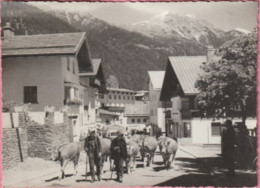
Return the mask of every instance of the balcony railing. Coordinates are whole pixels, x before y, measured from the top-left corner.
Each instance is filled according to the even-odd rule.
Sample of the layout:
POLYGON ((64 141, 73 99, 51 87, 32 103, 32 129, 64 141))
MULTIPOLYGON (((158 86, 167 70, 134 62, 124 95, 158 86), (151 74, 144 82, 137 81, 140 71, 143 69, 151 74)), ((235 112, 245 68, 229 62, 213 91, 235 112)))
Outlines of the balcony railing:
POLYGON ((182 109, 181 114, 182 119, 186 119, 199 118, 203 117, 203 115, 200 111, 196 110, 183 110, 182 109))
POLYGON ((82 99, 78 98, 75 98, 71 99, 65 99, 64 102, 65 105, 82 105, 83 104, 82 99))

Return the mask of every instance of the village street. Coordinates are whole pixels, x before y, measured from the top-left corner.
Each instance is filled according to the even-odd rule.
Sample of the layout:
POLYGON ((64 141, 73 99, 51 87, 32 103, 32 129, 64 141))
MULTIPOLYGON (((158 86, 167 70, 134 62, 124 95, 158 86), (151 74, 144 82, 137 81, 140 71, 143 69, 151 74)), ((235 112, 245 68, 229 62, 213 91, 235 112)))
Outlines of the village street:
MULTIPOLYGON (((102 177, 102 181, 91 183, 85 181, 85 168, 84 161, 85 153, 82 153, 77 176, 73 176, 73 171, 72 164, 69 165, 66 171, 66 178, 58 182, 58 177, 59 169, 57 168, 55 172, 49 173, 40 177, 33 178, 26 181, 15 183, 15 178, 17 176, 21 176, 22 170, 8 173, 13 177, 7 177, 9 174, 4 175, 5 180, 14 180, 14 181, 3 183, 5 187, 29 186, 32 187, 62 187, 75 186, 79 187, 88 186, 99 187, 110 186, 108 187, 117 186, 192 186, 256 186, 257 177, 255 172, 247 171, 238 171, 237 176, 232 179, 228 179, 224 176, 225 170, 223 167, 220 155, 220 148, 214 147, 208 147, 206 148, 200 145, 192 145, 180 144, 179 149, 176 155, 175 165, 175 169, 165 170, 162 164, 162 159, 158 151, 155 156, 155 164, 151 167, 143 168, 142 162, 138 159, 136 170, 130 174, 125 174, 123 183, 119 183, 113 179, 117 178, 115 172, 110 180, 111 173, 108 163, 106 163, 104 168, 105 172, 102 177)), ((47 170, 39 164, 39 170, 47 170)), ((47 164, 45 168, 49 168, 47 164)), ((90 180, 90 175, 87 179, 90 180)))

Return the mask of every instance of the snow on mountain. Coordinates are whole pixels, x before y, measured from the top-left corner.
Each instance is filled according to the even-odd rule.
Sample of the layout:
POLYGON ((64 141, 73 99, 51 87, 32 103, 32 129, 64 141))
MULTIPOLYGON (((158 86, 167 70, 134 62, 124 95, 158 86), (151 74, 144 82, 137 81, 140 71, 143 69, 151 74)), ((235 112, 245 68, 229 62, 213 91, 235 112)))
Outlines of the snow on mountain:
POLYGON ((218 29, 206 21, 197 19, 195 16, 191 15, 182 16, 178 14, 167 11, 155 16, 148 20, 138 22, 131 25, 129 29, 133 31, 139 32, 147 36, 154 37, 181 37, 195 40, 198 42, 208 44, 212 38, 217 38, 222 35, 224 31, 218 29))
POLYGON ((82 26, 96 25, 101 22, 104 23, 106 23, 105 22, 96 18, 89 13, 84 11, 79 11, 71 9, 71 10, 62 9, 56 6, 52 6, 51 4, 40 4, 32 2, 29 2, 29 4, 38 8, 63 20, 67 22, 71 25, 77 28, 78 28, 82 26))
POLYGON ((234 30, 238 31, 245 34, 249 34, 251 32, 247 30, 242 28, 235 28, 234 30))

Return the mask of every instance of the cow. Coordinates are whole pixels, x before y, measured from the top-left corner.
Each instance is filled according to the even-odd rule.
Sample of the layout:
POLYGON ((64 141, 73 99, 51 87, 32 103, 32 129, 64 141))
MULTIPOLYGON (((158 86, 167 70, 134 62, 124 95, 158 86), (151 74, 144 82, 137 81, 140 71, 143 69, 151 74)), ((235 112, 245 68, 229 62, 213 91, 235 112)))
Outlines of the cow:
POLYGON ((134 141, 139 145, 143 145, 142 144, 146 136, 145 135, 135 134, 131 137, 129 138, 134 141))
POLYGON ((100 138, 101 150, 101 173, 103 169, 104 163, 108 158, 109 157, 110 159, 111 152, 110 154, 111 140, 107 138, 100 138))
POLYGON ((158 143, 161 155, 162 155, 164 165, 167 171, 173 164, 173 160, 177 151, 178 147, 178 145, 177 141, 171 138, 167 137, 160 137, 158 140, 159 143, 158 143))
POLYGON ((58 178, 59 180, 64 179, 65 173, 64 171, 69 162, 72 161, 74 165, 75 175, 77 174, 77 169, 80 153, 82 149, 82 147, 81 143, 77 142, 73 143, 71 143, 63 145, 59 147, 53 147, 52 149, 51 156, 51 160, 55 161, 59 161, 61 166, 61 173, 58 178))
POLYGON ((158 143, 157 142, 156 138, 151 136, 146 136, 143 140, 142 142, 140 151, 143 162, 144 169, 146 166, 150 166, 154 161, 154 156, 157 146, 158 143))
POLYGON ((127 140, 126 145, 127 143, 127 158, 125 164, 126 162, 126 166, 127 172, 128 173, 132 172, 132 168, 134 171, 136 166, 135 167, 136 158, 138 154, 140 149, 139 146, 135 141, 131 140, 127 140))

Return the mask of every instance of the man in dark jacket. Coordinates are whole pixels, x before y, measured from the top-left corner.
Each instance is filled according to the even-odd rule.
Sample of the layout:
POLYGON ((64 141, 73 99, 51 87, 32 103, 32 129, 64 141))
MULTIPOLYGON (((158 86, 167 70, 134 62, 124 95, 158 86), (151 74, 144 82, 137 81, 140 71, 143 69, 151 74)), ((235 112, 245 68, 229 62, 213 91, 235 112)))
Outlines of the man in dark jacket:
POLYGON ((110 151, 111 149, 111 157, 114 161, 116 169, 117 175, 117 180, 120 182, 124 181, 123 180, 123 167, 124 161, 125 161, 127 157, 127 153, 126 142, 124 138, 124 132, 120 130, 118 131, 117 132, 117 137, 114 139, 112 141, 110 151))
POLYGON ((228 169, 228 173, 227 176, 231 177, 235 176, 235 160, 237 149, 237 140, 235 131, 232 125, 232 121, 227 119, 225 123, 226 129, 222 134, 222 140, 223 150, 222 148, 224 162, 226 165, 228 169))
POLYGON ((101 180, 100 171, 101 153, 101 146, 99 137, 96 135, 94 130, 93 129, 90 133, 90 134, 85 140, 85 150, 87 153, 89 159, 89 163, 91 175, 92 176, 91 181, 91 183, 93 183, 95 179, 95 175, 94 166, 96 166, 97 174, 96 174, 98 178, 99 182, 101 180))

